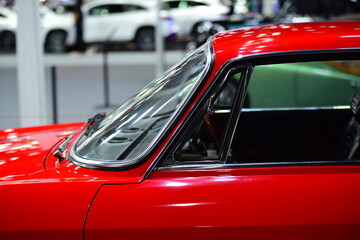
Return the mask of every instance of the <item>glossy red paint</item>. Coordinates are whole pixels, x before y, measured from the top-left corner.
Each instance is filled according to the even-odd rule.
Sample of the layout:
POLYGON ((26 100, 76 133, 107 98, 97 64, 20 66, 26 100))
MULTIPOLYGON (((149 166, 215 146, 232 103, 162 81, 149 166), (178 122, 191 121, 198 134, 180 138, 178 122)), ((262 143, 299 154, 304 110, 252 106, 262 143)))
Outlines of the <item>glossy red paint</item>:
POLYGON ((18 137, 33 135, 37 135, 46 133, 63 132, 64 132, 64 137, 65 136, 69 136, 65 132, 72 132, 77 129, 84 125, 84 121, 79 123, 57 124, 51 125, 28 127, 13 129, 11 128, 0 130, 0 140, 8 139, 18 137))
POLYGON ((141 177, 149 166, 145 164, 134 170, 116 172, 102 171, 82 168, 71 163, 66 159, 60 163, 53 155, 55 148, 65 140, 64 136, 68 136, 78 129, 77 136, 82 133, 80 127, 84 124, 58 125, 23 129, 5 130, 10 138, 9 140, 4 140, 8 137, 2 137, 3 150, 0 154, 0 159, 4 161, 1 166, 0 187, 1 196, 9 196, 0 198, 0 239, 82 239, 83 227, 88 209, 99 188, 106 183, 137 183, 141 181, 141 177), (15 142, 20 145, 15 149, 14 144, 8 146, 9 142, 15 142), (23 136, 16 138, 17 134, 29 134, 27 137, 23 136), (33 144, 25 143, 23 139, 28 139, 33 144), (11 156, 19 156, 12 160, 11 156), (37 153, 32 156, 31 152, 37 153), (38 140, 38 144, 33 143, 38 140), (45 165, 45 157, 47 157, 45 165))
POLYGON ((252 239, 358 239, 360 235, 360 210, 358 203, 360 196, 360 188, 354 189, 353 183, 360 183, 360 166, 354 167, 307 167, 261 168, 245 169, 241 168, 205 170, 154 171, 150 177, 140 184, 134 185, 106 185, 101 188, 92 206, 85 229, 87 239, 114 239, 121 236, 122 239, 138 239, 142 237, 149 239, 184 239, 188 238, 211 239, 227 239, 231 238, 252 239))
POLYGON ((233 58, 275 52, 347 48, 360 48, 360 22, 345 23, 285 24, 250 28, 219 34, 213 39, 215 65, 205 85, 180 121, 153 155, 139 166, 123 171, 106 171, 89 169, 74 165, 67 159, 61 162, 53 156, 55 148, 64 141, 64 137, 79 129, 67 148, 67 152, 83 131, 82 123, 20 129, 4 130, 0 132, 0 227, 0 239, 138 239, 142 237, 149 239, 182 239, 186 238, 213 239, 241 238, 246 239, 360 239, 360 233, 360 166, 223 168, 215 169, 153 171, 148 178, 144 179, 146 173, 176 132, 178 128, 224 64, 233 58), (303 36, 305 40, 299 42, 299 36, 303 36))
POLYGON ((215 58, 216 65, 215 70, 219 69, 225 63, 230 59, 272 53, 295 51, 335 49, 344 49, 359 48, 360 26, 358 21, 350 22, 322 22, 307 24, 308 23, 292 24, 287 24, 269 25, 245 28, 240 29, 217 34, 214 38, 213 43, 216 59, 215 58))
POLYGON ((45 157, 49 151, 54 145, 56 143, 65 137, 69 136, 74 130, 79 128, 84 123, 77 123, 73 124, 64 124, 44 126, 30 128, 10 129, 0 130, 0 152, 1 156, 0 163, 0 178, 4 177, 25 175, 33 173, 44 168, 44 161, 45 157))

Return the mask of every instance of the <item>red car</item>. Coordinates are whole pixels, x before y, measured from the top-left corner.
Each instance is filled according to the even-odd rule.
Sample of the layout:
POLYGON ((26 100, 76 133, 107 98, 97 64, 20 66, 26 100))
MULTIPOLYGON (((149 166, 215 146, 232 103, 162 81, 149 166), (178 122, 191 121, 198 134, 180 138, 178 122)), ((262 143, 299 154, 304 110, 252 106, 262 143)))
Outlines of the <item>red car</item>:
POLYGON ((99 114, 84 123, 68 124, 29 128, 1 130, 0 138, 0 239, 64 239, 68 240, 123 239, 349 239, 360 239, 360 152, 358 148, 360 136, 360 93, 351 98, 346 94, 341 95, 349 105, 334 101, 328 106, 310 103, 315 96, 342 94, 338 87, 328 87, 326 79, 336 77, 341 83, 354 88, 358 88, 360 51, 360 22, 328 22, 323 23, 283 24, 246 28, 217 34, 179 64, 151 83, 109 115, 99 114), (284 106, 251 108, 257 97, 270 101, 284 95, 300 104, 295 107, 284 106), (260 93, 247 92, 255 80, 254 76, 268 85, 260 93), (322 88, 312 88, 318 79, 323 83, 322 88), (285 90, 289 83, 296 91, 285 90), (272 75, 271 83, 265 82, 272 75))

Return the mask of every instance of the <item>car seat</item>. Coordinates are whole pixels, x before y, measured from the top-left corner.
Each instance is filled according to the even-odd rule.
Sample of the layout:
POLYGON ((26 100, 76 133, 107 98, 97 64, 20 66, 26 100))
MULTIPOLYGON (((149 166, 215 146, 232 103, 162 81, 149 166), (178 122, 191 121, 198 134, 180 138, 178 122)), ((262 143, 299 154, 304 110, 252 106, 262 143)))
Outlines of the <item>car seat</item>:
POLYGON ((354 95, 351 101, 350 105, 350 109, 353 115, 347 125, 344 132, 340 146, 340 158, 343 160, 350 160, 359 158, 358 154, 360 139, 360 91, 354 95))

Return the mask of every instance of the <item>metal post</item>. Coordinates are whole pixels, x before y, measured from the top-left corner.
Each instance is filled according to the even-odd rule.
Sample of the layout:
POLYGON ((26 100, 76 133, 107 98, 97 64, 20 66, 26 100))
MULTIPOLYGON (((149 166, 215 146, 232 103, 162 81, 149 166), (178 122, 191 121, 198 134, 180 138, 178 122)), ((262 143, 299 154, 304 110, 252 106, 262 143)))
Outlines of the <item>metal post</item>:
POLYGON ((52 66, 51 69, 52 91, 52 101, 53 119, 53 123, 56 124, 58 123, 58 117, 57 100, 57 84, 56 67, 54 66, 52 66))
POLYGON ((104 44, 103 55, 103 71, 104 89, 104 107, 110 107, 109 86, 109 82, 108 65, 108 58, 107 43, 104 44))
POLYGON ((157 57, 156 66, 156 75, 159 76, 163 73, 164 69, 164 42, 162 30, 163 30, 162 25, 161 11, 162 7, 162 0, 158 0, 157 3, 157 21, 155 35, 156 53, 157 57))
POLYGON ((42 125, 47 123, 45 116, 46 116, 45 77, 43 58, 43 42, 40 36, 40 26, 39 5, 39 1, 35 0, 16 0, 17 14, 18 20, 16 41, 17 55, 17 62, 19 106, 20 120, 20 124, 22 127, 29 126, 42 125))

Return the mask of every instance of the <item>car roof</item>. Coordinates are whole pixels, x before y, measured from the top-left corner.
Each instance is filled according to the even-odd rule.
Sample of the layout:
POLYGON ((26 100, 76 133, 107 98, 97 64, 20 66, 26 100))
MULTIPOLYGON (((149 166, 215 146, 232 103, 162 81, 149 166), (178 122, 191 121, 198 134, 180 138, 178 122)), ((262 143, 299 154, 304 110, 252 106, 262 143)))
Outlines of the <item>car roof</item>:
POLYGON ((305 23, 280 24, 241 28, 241 29, 226 31, 215 35, 213 39, 213 48, 215 55, 215 62, 217 66, 221 66, 226 62, 235 58, 240 58, 262 54, 280 53, 285 52, 318 50, 337 49, 360 49, 360 21, 351 21, 347 22, 327 22, 305 23))

